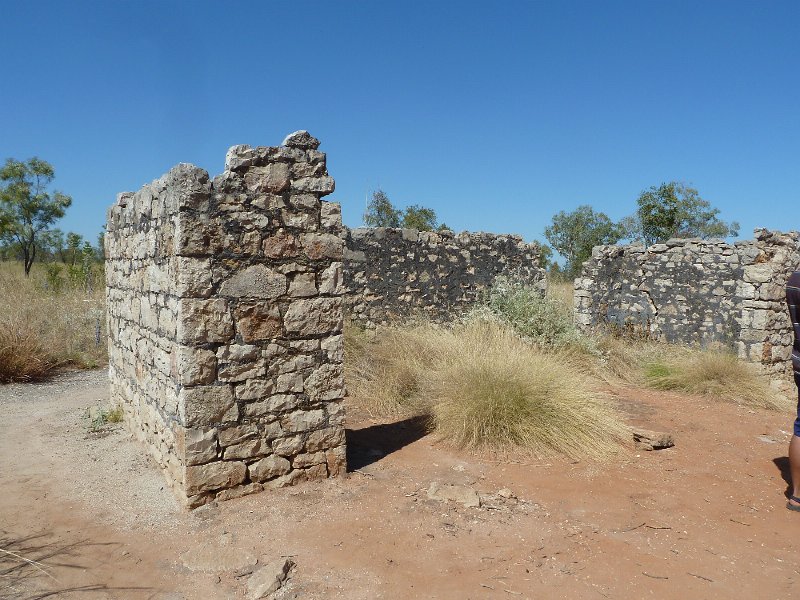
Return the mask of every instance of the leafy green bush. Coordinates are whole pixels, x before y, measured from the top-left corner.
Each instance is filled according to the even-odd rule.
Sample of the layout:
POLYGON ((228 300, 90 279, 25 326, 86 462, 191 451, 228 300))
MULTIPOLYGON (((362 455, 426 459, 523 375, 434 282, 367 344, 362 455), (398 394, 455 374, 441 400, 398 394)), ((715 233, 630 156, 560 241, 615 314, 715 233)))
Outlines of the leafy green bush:
POLYGON ((484 305, 472 311, 468 318, 494 318, 507 325, 524 338, 540 347, 556 349, 568 346, 576 346, 588 351, 593 351, 594 345, 592 340, 578 331, 574 324, 571 307, 567 305, 561 300, 543 295, 540 290, 515 280, 505 277, 498 277, 487 294, 484 305))

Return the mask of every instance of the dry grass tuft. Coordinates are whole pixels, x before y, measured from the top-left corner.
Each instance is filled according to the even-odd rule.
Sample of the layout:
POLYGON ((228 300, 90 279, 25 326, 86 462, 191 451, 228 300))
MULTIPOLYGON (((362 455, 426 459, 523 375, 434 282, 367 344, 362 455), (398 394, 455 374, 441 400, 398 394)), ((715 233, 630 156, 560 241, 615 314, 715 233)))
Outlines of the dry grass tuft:
POLYGON ((573 457, 601 457, 617 450, 628 436, 628 431, 602 396, 592 391, 586 379, 575 372, 565 354, 546 354, 529 344, 507 327, 495 321, 474 320, 451 328, 427 325, 379 330, 371 340, 365 332, 345 334, 353 339, 346 343, 347 384, 359 404, 373 414, 411 414, 431 416, 435 432, 448 442, 463 448, 523 451, 538 455, 562 454, 573 457))
POLYGON ((67 288, 56 292, 47 289, 43 273, 36 267, 29 278, 25 278, 20 265, 13 263, 0 263, 0 382, 25 381, 41 378, 56 369, 68 365, 86 368, 103 364, 107 358, 104 292, 102 286, 90 293, 80 289, 67 288))
POLYGON ((765 377, 759 373, 756 366, 740 361, 733 353, 717 350, 699 350, 677 349, 655 360, 651 360, 643 364, 644 383, 652 389, 681 391, 696 394, 716 397, 749 407, 782 410, 789 408, 792 404, 788 399, 771 389, 765 377))

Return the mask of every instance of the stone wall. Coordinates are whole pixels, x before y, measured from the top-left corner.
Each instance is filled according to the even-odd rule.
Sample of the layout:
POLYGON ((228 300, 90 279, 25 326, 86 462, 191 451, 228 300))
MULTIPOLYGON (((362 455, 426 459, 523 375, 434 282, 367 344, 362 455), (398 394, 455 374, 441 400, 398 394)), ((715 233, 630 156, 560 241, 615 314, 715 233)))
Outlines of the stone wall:
POLYGON ((575 313, 577 324, 586 329, 607 325, 640 331, 654 338, 674 342, 706 345, 716 343, 735 349, 741 358, 760 363, 772 374, 782 375, 790 371, 788 362, 791 352, 792 332, 785 303, 785 284, 789 276, 800 264, 800 234, 796 232, 785 233, 756 229, 754 240, 730 244, 720 240, 677 239, 645 248, 641 246, 601 246, 594 249, 592 258, 584 264, 581 276, 575 282, 575 313))
POLYGON ((303 131, 288 136, 281 147, 235 146, 227 154, 224 172, 213 179, 197 167, 182 163, 136 193, 122 193, 107 215, 106 256, 111 399, 124 407, 126 423, 149 450, 189 506, 311 479, 337 475, 345 469, 345 441, 343 425, 342 262, 341 222, 338 207, 319 200, 335 188, 318 141, 303 131))
POLYGON ((342 231, 345 242, 344 281, 346 314, 354 320, 368 326, 386 323, 398 318, 421 316, 438 321, 463 312, 475 303, 498 275, 513 275, 542 288, 546 285, 545 272, 538 265, 540 247, 536 244, 526 244, 519 236, 482 233, 422 232, 413 229, 361 228, 342 231))

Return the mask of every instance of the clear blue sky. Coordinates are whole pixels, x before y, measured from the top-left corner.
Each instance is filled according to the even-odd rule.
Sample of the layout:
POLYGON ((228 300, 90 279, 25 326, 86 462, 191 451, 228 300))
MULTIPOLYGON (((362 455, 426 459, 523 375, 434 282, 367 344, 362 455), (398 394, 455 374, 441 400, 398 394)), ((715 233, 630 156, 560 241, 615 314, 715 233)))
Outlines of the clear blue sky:
POLYGON ((396 205, 420 204, 432 207, 452 229, 520 233, 528 240, 539 239, 554 213, 588 203, 616 219, 632 213, 640 190, 666 180, 686 180, 722 211, 721 218, 740 221, 745 239, 755 226, 800 230, 800 2, 649 2, 464 2, 190 2, 98 1, 26 2, 0 0, 0 160, 38 155, 55 165, 56 187, 73 196, 75 203, 59 227, 95 238, 118 191, 137 189, 179 162, 190 162, 219 174, 229 145, 278 145, 291 130, 307 129, 321 141, 338 188, 330 199, 342 202, 345 224, 359 226, 366 193, 380 186, 396 205))

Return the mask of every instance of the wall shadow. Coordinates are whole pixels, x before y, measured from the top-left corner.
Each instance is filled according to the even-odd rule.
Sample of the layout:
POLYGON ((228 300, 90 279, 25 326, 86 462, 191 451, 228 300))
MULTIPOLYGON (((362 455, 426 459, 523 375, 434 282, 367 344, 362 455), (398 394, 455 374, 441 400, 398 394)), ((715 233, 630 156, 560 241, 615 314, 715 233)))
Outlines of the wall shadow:
POLYGON ((779 470, 783 479, 787 483, 787 488, 785 492, 785 495, 788 499, 792 494, 793 489, 791 477, 789 461, 788 457, 784 456, 773 459, 773 462, 779 470))
POLYGON ((428 433, 430 429, 429 417, 416 416, 392 423, 374 425, 358 429, 346 429, 346 436, 348 473, 377 462, 386 456, 420 439, 428 433))

